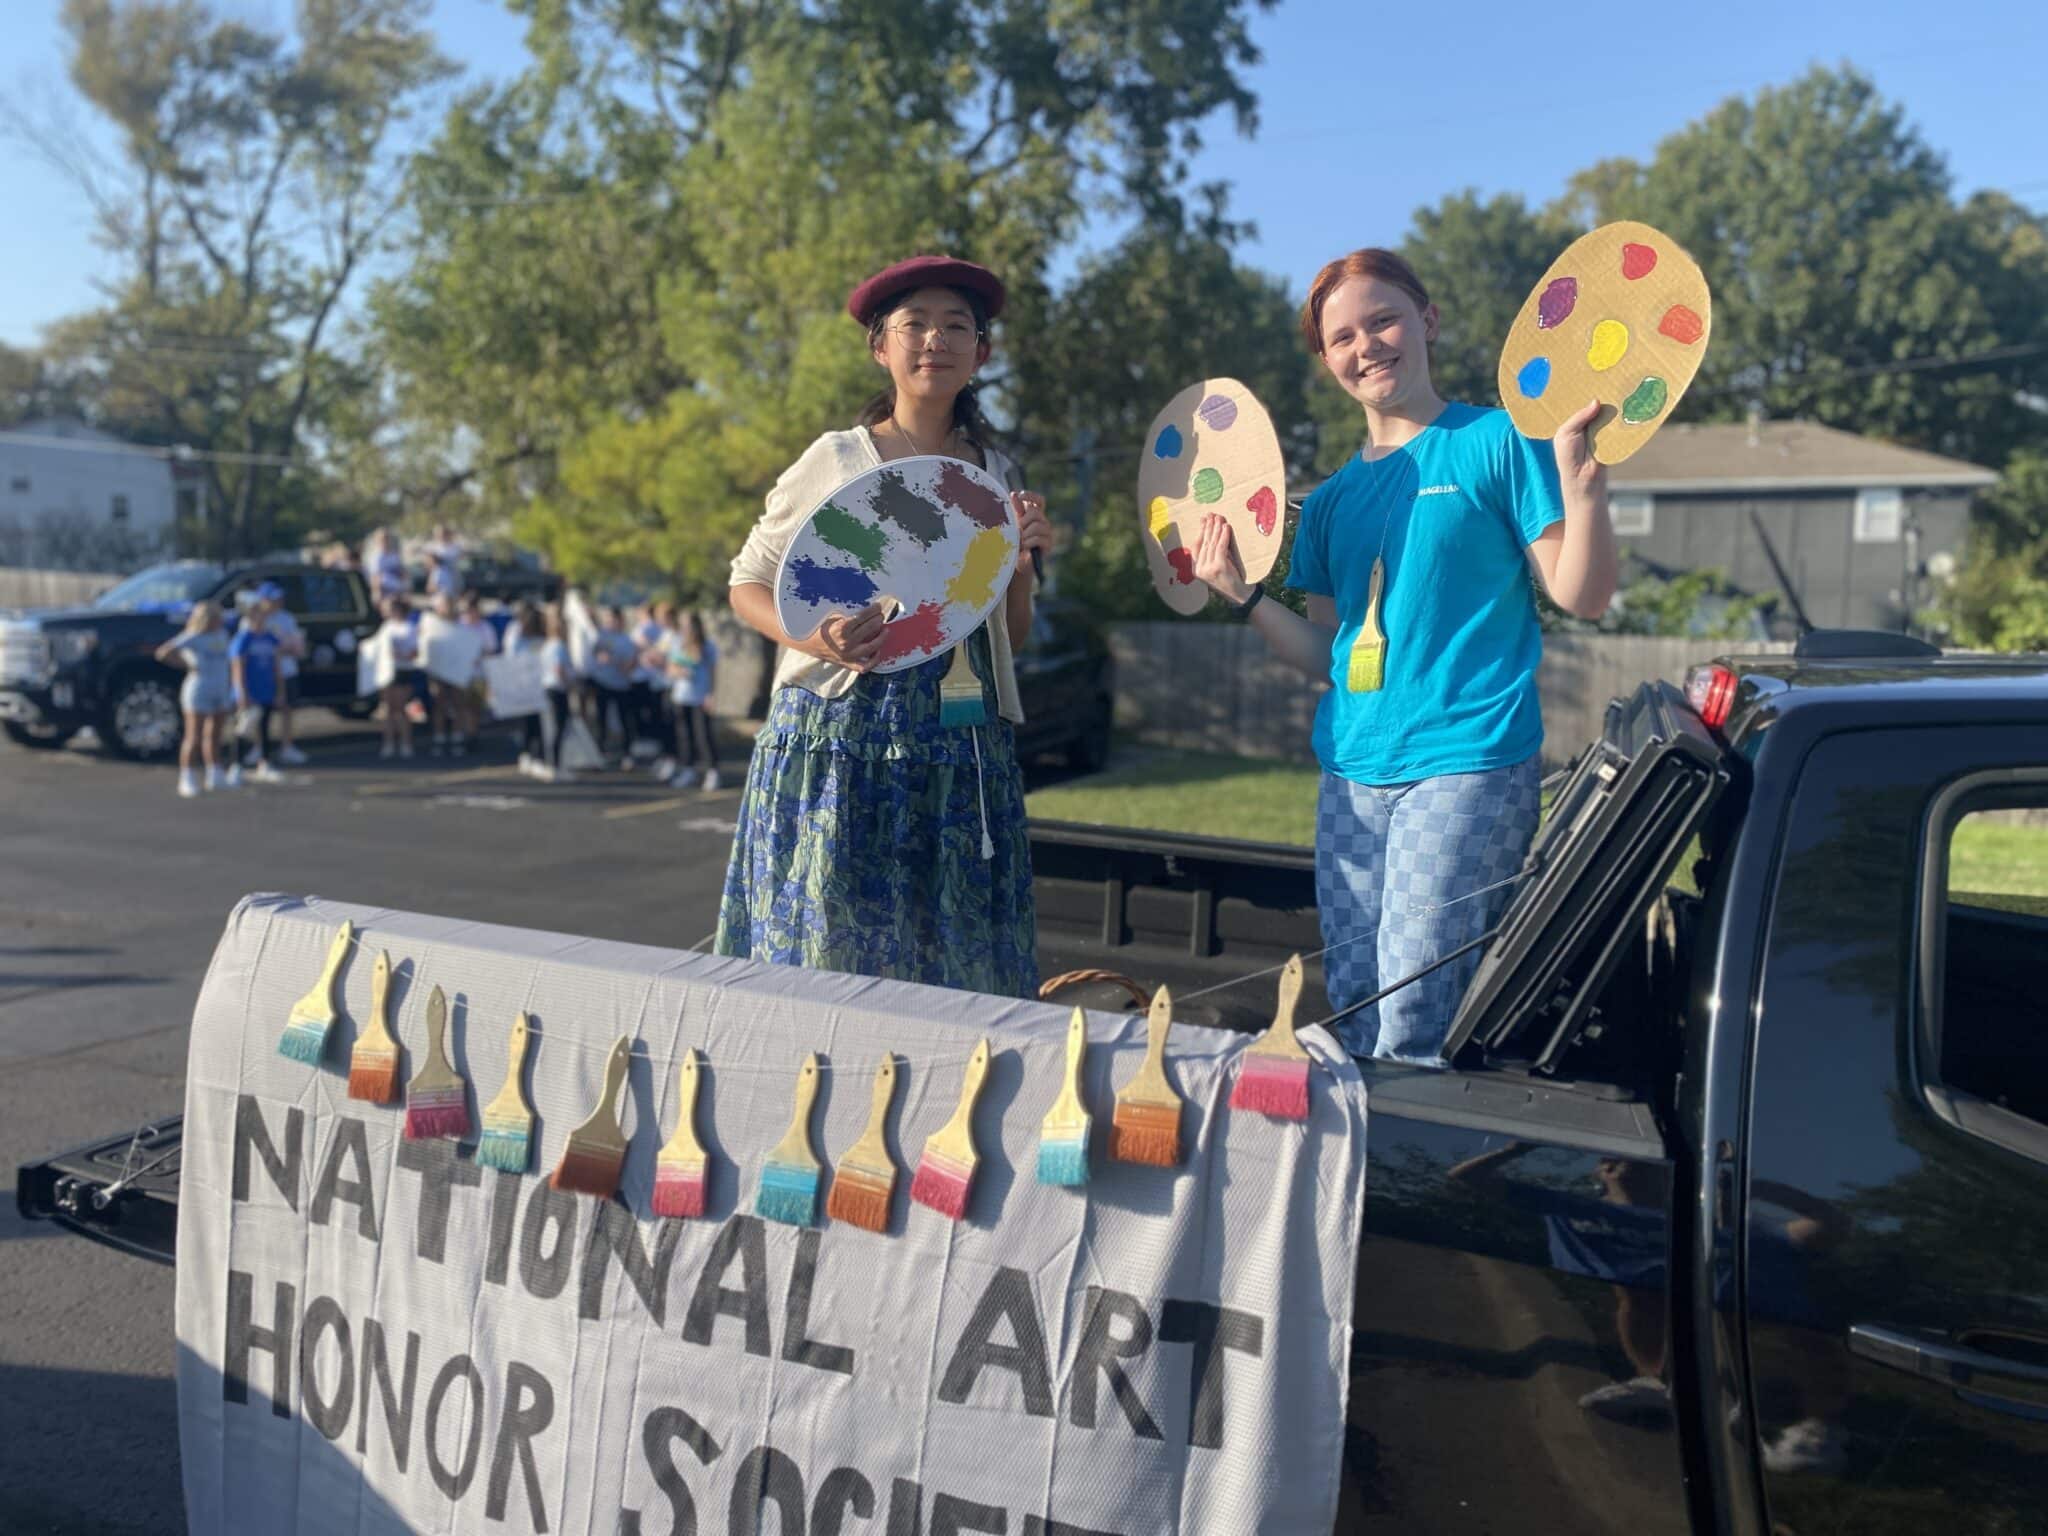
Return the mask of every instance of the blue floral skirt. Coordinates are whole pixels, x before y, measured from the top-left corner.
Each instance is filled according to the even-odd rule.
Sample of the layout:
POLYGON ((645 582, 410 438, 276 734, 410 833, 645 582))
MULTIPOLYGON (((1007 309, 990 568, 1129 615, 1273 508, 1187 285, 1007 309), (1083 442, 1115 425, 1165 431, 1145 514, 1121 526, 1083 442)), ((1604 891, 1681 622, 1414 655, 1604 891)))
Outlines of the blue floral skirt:
POLYGON ((1038 979, 1035 922, 1022 782, 1011 725, 997 716, 985 633, 969 640, 969 659, 982 683, 987 723, 971 727, 941 724, 940 690, 952 653, 889 675, 865 675, 842 697, 828 700, 793 686, 777 690, 753 750, 721 903, 715 950, 721 954, 1009 996, 1035 996, 1038 979))

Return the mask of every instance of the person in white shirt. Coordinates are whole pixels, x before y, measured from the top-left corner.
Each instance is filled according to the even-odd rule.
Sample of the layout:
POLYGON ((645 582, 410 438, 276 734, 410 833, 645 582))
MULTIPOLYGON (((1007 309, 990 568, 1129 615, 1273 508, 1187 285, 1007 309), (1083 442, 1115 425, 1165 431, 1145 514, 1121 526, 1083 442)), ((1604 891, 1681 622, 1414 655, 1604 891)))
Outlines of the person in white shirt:
POLYGON ((460 592, 460 561, 463 550, 462 545, 452 528, 444 523, 435 527, 433 542, 427 551, 430 562, 429 582, 433 596, 454 599, 460 592))

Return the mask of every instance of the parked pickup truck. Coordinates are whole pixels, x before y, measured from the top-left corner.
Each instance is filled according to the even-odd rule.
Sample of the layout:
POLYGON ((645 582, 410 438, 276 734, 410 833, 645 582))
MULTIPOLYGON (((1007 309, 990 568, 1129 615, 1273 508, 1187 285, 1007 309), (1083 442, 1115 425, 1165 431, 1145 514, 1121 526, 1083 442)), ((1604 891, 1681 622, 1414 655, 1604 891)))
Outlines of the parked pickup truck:
MULTIPOLYGON (((2048 661, 1942 658, 1898 638, 1819 634, 1793 656, 1718 662, 1610 705, 1604 731, 1554 787, 1549 820, 1450 1032, 1449 1071, 1367 1062, 1369 1154, 1339 1531, 1612 1533, 2013 1532, 2048 1530, 2048 901, 2030 898, 2021 823, 2048 812, 2048 661)), ((1045 968, 1084 970, 1062 987, 1107 998, 1167 981, 1191 996, 1184 1017, 1258 1028, 1271 980, 1205 990, 1318 944, 1307 851, 1045 824, 1033 832, 1045 968)), ((171 1121, 18 1171, 21 1209, 162 1258, 173 1243, 178 1126, 171 1121)))
POLYGON ((154 660, 155 649, 178 631, 194 603, 210 599, 232 614, 239 594, 271 581, 284 589, 284 605, 306 633, 307 654, 299 667, 302 702, 353 711, 357 708, 355 647, 380 624, 361 574, 287 560, 224 564, 186 560, 152 567, 119 583, 87 607, 0 615, 0 729, 17 745, 56 749, 88 725, 112 751, 135 760, 166 756, 178 747, 182 726, 177 690, 183 673, 154 660))

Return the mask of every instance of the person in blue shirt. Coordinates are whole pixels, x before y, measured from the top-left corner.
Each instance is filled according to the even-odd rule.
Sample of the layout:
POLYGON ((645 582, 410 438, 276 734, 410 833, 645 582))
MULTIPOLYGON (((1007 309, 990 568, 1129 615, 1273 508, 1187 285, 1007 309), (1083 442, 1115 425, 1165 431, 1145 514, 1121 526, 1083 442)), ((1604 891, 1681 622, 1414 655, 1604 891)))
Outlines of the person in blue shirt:
POLYGON ((257 782, 281 782, 283 775, 269 762, 271 725, 280 690, 278 672, 280 638, 267 622, 282 592, 272 584, 257 588, 254 601, 228 648, 236 706, 244 712, 244 736, 255 735, 256 754, 249 776, 257 782))
MULTIPOLYGON (((1323 771, 1317 811, 1317 883, 1329 997, 1342 1010, 1481 936, 1504 908, 1538 825, 1542 728, 1535 676, 1542 651, 1533 580, 1564 610, 1590 620, 1606 610, 1618 572, 1604 468, 1593 458, 1587 434, 1599 407, 1588 403, 1546 444, 1523 438, 1504 411, 1444 401, 1431 382, 1429 353, 1439 316, 1417 274, 1395 253, 1364 248, 1323 267, 1301 315, 1304 340, 1365 414, 1365 445, 1304 502, 1287 581, 1308 596, 1305 620, 1247 583, 1223 517, 1206 518, 1195 547, 1195 573, 1254 625, 1278 657, 1333 686, 1318 703, 1312 742, 1323 771)), ((1479 956, 1475 951, 1346 1019, 1339 1031, 1352 1052, 1434 1064, 1479 956)))

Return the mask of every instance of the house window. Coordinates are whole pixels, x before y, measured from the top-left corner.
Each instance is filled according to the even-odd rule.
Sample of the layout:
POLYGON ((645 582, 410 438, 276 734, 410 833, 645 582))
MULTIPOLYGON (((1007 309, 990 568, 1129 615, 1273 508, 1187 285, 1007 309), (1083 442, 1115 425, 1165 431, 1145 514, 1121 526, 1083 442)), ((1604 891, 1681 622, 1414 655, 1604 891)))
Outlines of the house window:
POLYGON ((24 475, 11 476, 9 487, 10 492, 17 494, 28 494, 31 490, 31 478, 24 475))
POLYGON ((1645 494, 1619 494, 1610 497, 1610 510, 1614 532, 1619 537, 1647 537, 1653 533, 1655 497, 1645 494))
POLYGON ((1859 491, 1856 497, 1854 519, 1854 540, 1860 543, 1890 543, 1900 541, 1903 521, 1903 495, 1899 489, 1873 489, 1859 491))
POLYGON ((112 494, 110 515, 113 522, 125 524, 129 519, 130 511, 128 499, 124 494, 112 494))

